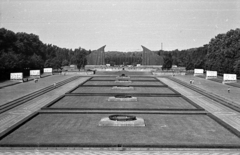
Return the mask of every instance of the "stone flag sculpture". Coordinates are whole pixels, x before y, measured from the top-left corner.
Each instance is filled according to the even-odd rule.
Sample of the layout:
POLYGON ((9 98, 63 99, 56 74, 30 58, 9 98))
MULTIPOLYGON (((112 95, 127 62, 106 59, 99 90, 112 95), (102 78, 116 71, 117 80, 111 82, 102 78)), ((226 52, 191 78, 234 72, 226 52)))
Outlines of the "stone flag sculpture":
POLYGON ((143 50, 142 59, 142 65, 162 65, 163 63, 163 57, 162 57, 150 50, 143 46, 142 45, 143 50))
POLYGON ((104 49, 106 45, 102 47, 97 50, 93 51, 92 53, 87 56, 87 65, 105 65, 105 54, 104 49))

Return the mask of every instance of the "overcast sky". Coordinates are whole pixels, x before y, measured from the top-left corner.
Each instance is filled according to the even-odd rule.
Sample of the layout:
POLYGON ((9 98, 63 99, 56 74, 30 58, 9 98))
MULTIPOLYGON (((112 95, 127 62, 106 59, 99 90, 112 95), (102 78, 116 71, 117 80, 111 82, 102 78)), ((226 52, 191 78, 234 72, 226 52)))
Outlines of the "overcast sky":
POLYGON ((39 36, 42 42, 56 45, 60 47, 73 48, 83 47, 82 48, 94 50, 106 45, 105 51, 110 51, 114 50, 121 51, 131 51, 135 50, 142 51, 141 44, 151 50, 160 50, 163 42, 163 50, 186 49, 195 47, 199 47, 207 43, 219 33, 225 33, 231 29, 235 29, 240 27, 240 0, 0 0, 0 27, 17 32, 33 33, 39 36))

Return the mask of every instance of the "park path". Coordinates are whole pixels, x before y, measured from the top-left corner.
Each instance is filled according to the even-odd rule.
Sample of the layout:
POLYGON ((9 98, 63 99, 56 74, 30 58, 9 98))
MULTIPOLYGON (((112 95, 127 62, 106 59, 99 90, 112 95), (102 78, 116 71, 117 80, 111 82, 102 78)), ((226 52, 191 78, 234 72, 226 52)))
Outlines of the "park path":
POLYGON ((32 81, 26 82, 11 86, 0 89, 0 105, 2 105, 6 103, 14 100, 18 98, 28 94, 46 87, 58 82, 65 80, 74 76, 75 75, 62 76, 64 75, 52 75, 54 76, 49 76, 44 78, 40 78, 36 84, 34 81, 32 81))
POLYGON ((233 102, 239 105, 240 105, 240 88, 231 86, 230 85, 226 85, 221 83, 209 80, 203 79, 205 78, 198 77, 191 75, 187 75, 183 76, 175 76, 175 78, 187 83, 189 83, 190 80, 194 80, 194 84, 193 85, 198 87, 204 90, 205 90, 210 93, 221 97, 228 101, 233 102), (228 93, 228 88, 230 88, 230 93, 228 93))

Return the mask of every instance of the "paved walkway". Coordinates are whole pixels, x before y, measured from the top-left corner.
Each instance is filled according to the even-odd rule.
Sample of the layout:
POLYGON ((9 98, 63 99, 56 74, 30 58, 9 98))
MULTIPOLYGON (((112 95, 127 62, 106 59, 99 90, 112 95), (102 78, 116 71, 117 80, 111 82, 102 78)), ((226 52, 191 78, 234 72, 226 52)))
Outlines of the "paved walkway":
POLYGON ((52 75, 54 76, 50 76, 43 78, 39 79, 37 83, 33 82, 35 81, 30 81, 25 83, 21 83, 16 85, 11 86, 0 89, 0 105, 4 104, 7 102, 11 101, 28 94, 53 84, 54 82, 56 83, 64 80, 74 76, 75 75, 62 76, 64 75, 52 75))
POLYGON ((232 101, 237 104, 240 105, 240 88, 231 86, 209 80, 207 80, 203 78, 197 77, 192 76, 194 75, 188 75, 184 76, 176 76, 174 77, 182 81, 189 83, 190 80, 194 80, 194 85, 204 90, 205 90, 210 93, 215 94, 229 101, 232 101), (228 88, 230 88, 230 93, 228 93, 228 88))
POLYGON ((14 85, 22 83, 20 82, 8 80, 6 81, 1 81, 0 84, 0 89, 4 88, 5 87, 11 86, 14 85))

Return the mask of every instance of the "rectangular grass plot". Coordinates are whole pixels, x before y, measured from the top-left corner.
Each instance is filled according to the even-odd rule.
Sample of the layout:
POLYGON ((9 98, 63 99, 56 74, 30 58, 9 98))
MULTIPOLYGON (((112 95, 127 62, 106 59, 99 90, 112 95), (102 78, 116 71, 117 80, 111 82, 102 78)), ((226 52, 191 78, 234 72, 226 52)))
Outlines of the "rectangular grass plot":
POLYGON ((127 79, 126 82, 116 81, 118 80, 114 81, 91 81, 91 80, 86 82, 86 83, 83 84, 86 85, 97 85, 95 86, 103 85, 107 85, 111 86, 118 85, 130 85, 132 86, 137 85, 141 85, 148 86, 146 85, 157 86, 163 86, 164 84, 158 81, 134 81, 127 79))
MULTIPOLYGON (((152 77, 141 77, 135 76, 137 77, 133 76, 130 76, 130 79, 136 81, 156 81, 156 78, 152 77)), ((110 80, 108 81, 116 80, 118 76, 111 76, 113 77, 107 76, 109 77, 95 77, 91 78, 91 80, 96 81, 103 81, 110 80)))
POLYGON ((79 87, 70 92, 73 93, 137 93, 152 94, 150 93, 157 94, 178 94, 175 91, 167 87, 134 87, 134 89, 132 90, 124 90, 112 89, 112 87, 79 87))
POLYGON ((103 75, 107 76, 105 75, 114 76, 118 76, 122 74, 124 74, 130 76, 147 76, 152 75, 152 73, 150 70, 149 72, 143 71, 145 72, 139 71, 128 71, 119 69, 121 70, 117 71, 98 71, 97 70, 96 75, 103 75))
POLYGON ((111 81, 116 80, 116 77, 118 76, 110 76, 104 77, 106 76, 101 76, 99 77, 93 77, 89 80, 98 81, 111 81))
POLYGON ((206 147, 210 148, 221 147, 225 148, 232 147, 240 148, 240 139, 237 134, 230 131, 220 124, 214 119, 206 114, 137 114, 127 114, 133 116, 144 119, 145 127, 121 126, 99 126, 99 121, 103 118, 107 118, 114 113, 106 113, 102 114, 98 113, 90 113, 86 114, 82 113, 40 113, 20 124, 10 131, 1 136, 0 142, 0 146, 17 146, 21 147, 28 146, 45 146, 43 147, 52 146, 85 146, 115 146, 119 145, 126 146, 139 146, 176 147, 174 148, 183 147, 206 147))
POLYGON ((190 101, 182 97, 147 97, 137 96, 137 101, 131 102, 109 101, 108 100, 110 96, 94 96, 90 95, 92 96, 65 96, 59 100, 53 103, 51 103, 47 106, 48 108, 67 109, 105 109, 110 110, 114 109, 145 110, 187 110, 202 109, 197 106, 197 105, 190 101))

